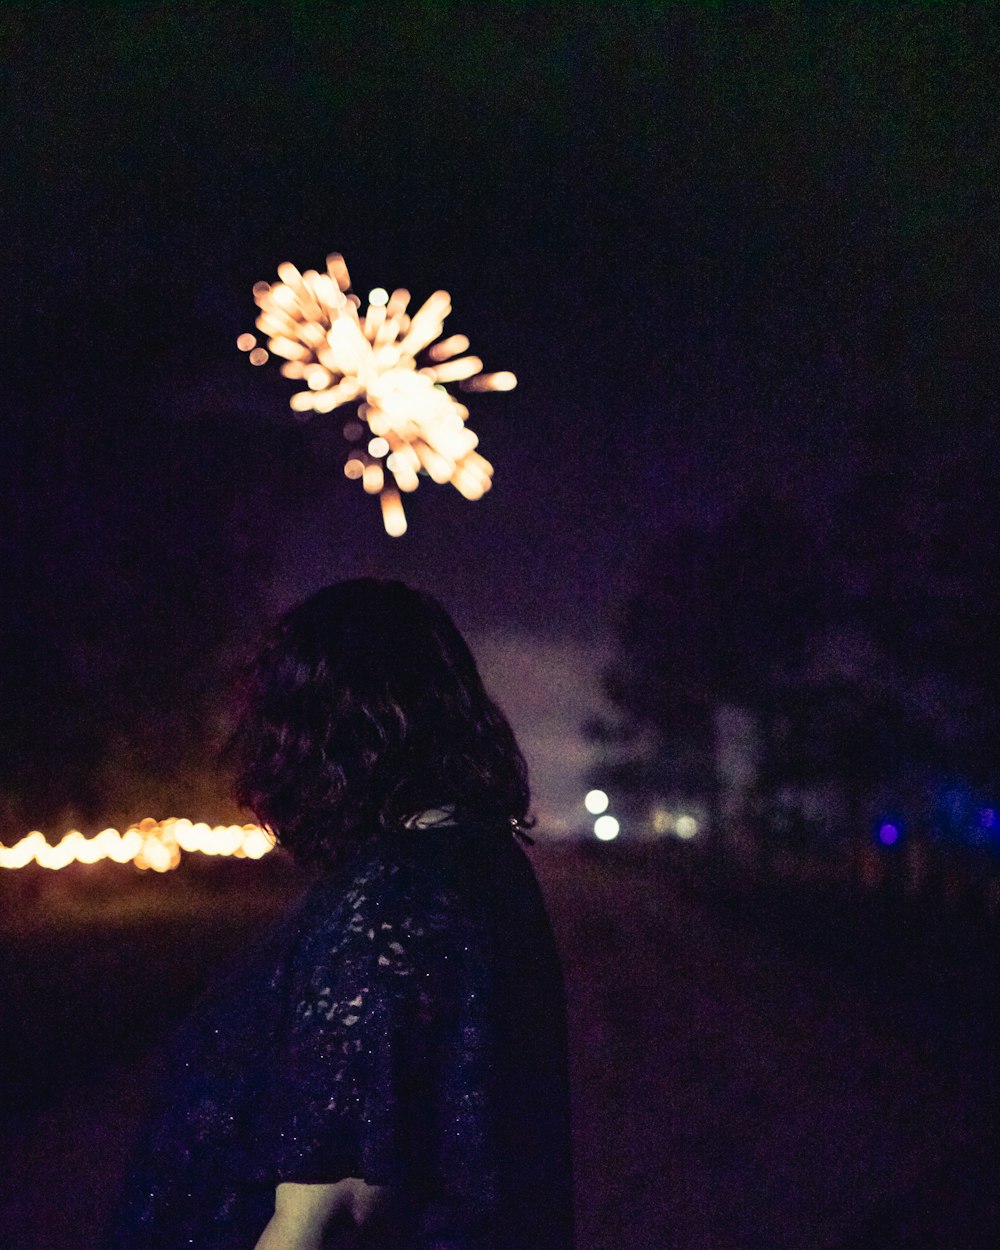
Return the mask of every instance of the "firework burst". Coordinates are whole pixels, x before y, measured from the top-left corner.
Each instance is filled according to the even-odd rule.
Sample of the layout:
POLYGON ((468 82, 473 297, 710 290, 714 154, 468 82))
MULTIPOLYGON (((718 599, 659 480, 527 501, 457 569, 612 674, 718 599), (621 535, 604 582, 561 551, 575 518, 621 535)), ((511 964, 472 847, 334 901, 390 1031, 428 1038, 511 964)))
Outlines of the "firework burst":
POLYGON ((452 310, 449 293, 438 290, 409 316, 410 293, 404 289, 372 289, 364 313, 360 298, 350 290, 350 276, 340 253, 328 256, 326 272, 300 271, 288 261, 278 266, 278 283, 257 282, 252 291, 261 311, 255 324, 268 341, 265 350, 251 333, 241 335, 236 343, 255 365, 266 363, 270 353, 283 358, 281 374, 305 385, 290 397, 290 406, 302 420, 349 404, 343 432, 352 446, 343 469, 347 478, 361 481, 364 491, 380 497, 385 531, 397 537, 407 530, 401 494, 415 491, 423 474, 440 484, 450 482, 469 500, 479 499, 490 487, 494 468, 476 449, 479 439, 465 423, 470 412, 446 387, 456 382, 463 391, 510 390, 517 382, 510 372, 484 373, 481 358, 468 354, 469 339, 457 333, 441 339, 444 321, 452 310))

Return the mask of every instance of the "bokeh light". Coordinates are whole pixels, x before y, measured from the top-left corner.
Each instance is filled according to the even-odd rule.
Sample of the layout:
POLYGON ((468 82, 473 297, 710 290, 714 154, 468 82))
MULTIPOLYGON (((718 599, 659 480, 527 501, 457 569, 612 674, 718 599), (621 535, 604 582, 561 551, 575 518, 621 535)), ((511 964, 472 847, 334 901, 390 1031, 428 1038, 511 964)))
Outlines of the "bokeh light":
POLYGON ((584 806, 588 813, 596 815, 606 812, 609 805, 609 797, 605 792, 599 789, 593 789, 586 794, 584 801, 584 806))
POLYGON ((594 833, 597 838, 602 841, 609 841, 614 839, 620 834, 620 825, 617 819, 610 815, 605 814, 600 816, 595 820, 594 827, 594 833))
POLYGON ((104 859, 123 864, 131 862, 139 869, 165 872, 176 868, 181 862, 181 852, 258 859, 274 848, 273 840, 267 831, 255 824, 215 826, 182 818, 171 817, 161 821, 146 818, 128 827, 124 833, 109 827, 89 839, 76 829, 69 830, 57 844, 51 844, 40 831, 33 831, 10 847, 0 846, 0 869, 21 869, 33 864, 49 870, 63 869, 73 863, 93 864, 104 859))

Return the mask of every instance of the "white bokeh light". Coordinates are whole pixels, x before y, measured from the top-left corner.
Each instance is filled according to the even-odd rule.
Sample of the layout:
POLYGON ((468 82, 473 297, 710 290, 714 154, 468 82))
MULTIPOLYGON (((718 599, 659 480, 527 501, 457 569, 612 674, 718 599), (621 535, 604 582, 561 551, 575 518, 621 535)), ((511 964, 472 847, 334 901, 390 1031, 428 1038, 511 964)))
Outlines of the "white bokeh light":
POLYGON ((589 814, 596 815, 606 812, 609 805, 609 799, 607 794, 603 791, 599 789, 593 789, 587 793, 584 799, 584 805, 589 814))
POLYGON ((682 815, 676 818, 675 827, 675 831, 678 837, 686 840, 695 836, 698 831, 698 823, 696 819, 689 815, 682 815))
POLYGON ((594 831, 595 835, 599 840, 606 841, 610 841, 617 837, 620 831, 620 826, 618 820, 612 816, 608 815, 601 815, 596 820, 594 826, 594 831))

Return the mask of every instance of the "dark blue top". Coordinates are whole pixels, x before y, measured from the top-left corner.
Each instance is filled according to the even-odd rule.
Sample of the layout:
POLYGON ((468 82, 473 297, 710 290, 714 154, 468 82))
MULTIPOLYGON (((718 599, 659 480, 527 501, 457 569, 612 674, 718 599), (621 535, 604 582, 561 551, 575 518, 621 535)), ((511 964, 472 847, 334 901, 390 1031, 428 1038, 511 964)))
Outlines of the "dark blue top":
POLYGON ((212 989, 177 1035, 163 1088, 111 1239, 108 1250, 252 1250, 273 1211, 275 1185, 282 1181, 325 1183, 351 1176, 392 1187, 399 1200, 391 1220, 359 1237, 348 1221, 330 1233, 329 1247, 363 1246, 382 1250, 566 1250, 573 1246, 564 998, 558 958, 542 899, 527 858, 506 828, 439 827, 378 835, 348 865, 318 882, 295 911, 265 938, 251 959, 212 989))

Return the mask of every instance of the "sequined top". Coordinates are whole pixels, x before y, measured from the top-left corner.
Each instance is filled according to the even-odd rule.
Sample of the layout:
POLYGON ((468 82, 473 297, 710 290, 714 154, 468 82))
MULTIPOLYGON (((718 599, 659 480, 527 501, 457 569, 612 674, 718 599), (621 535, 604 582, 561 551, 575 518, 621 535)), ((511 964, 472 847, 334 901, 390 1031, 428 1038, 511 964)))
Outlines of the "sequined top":
POLYGON ((552 934, 530 865, 507 829, 456 827, 403 830, 373 838, 341 871, 322 878, 247 960, 212 989, 177 1035, 164 1085, 110 1241, 108 1250, 252 1250, 273 1211, 275 1186, 282 1181, 325 1183, 351 1176, 391 1188, 397 1199, 392 1222, 359 1238, 347 1218, 324 1245, 391 1250, 571 1250, 572 1234, 565 1022, 561 975, 552 934))

